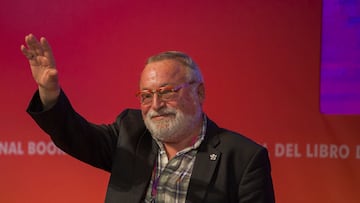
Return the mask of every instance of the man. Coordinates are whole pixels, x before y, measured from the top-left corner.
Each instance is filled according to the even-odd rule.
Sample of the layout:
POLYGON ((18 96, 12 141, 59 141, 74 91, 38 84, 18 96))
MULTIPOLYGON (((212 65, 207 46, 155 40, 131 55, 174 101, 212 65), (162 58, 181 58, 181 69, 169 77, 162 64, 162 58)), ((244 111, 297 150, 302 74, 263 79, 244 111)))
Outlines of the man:
POLYGON ((205 96, 205 89, 202 76, 198 67, 192 59, 183 53, 179 52, 165 52, 149 58, 140 78, 140 89, 137 94, 141 104, 141 111, 129 109, 124 110, 117 118, 115 122, 109 125, 98 125, 92 124, 75 112, 59 84, 57 71, 54 58, 50 46, 44 37, 38 40, 31 34, 25 37, 26 46, 22 45, 21 49, 24 55, 28 58, 34 79, 38 85, 38 89, 31 102, 27 111, 42 129, 49 134, 56 145, 72 156, 91 165, 103 169, 111 173, 105 202, 169 202, 216 203, 235 202, 268 203, 275 201, 270 169, 270 163, 266 149, 247 138, 239 134, 220 128, 203 113, 202 106, 205 96))

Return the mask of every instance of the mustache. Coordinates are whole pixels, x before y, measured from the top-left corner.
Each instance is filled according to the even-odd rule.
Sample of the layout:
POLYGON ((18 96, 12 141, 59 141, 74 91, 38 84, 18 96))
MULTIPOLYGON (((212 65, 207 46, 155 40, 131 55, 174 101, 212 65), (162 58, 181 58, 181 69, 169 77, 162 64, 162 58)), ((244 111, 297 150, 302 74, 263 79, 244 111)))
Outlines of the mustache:
POLYGON ((176 115, 177 111, 174 109, 161 109, 158 111, 151 110, 147 113, 147 117, 150 118, 163 115, 172 115, 170 114, 176 115))

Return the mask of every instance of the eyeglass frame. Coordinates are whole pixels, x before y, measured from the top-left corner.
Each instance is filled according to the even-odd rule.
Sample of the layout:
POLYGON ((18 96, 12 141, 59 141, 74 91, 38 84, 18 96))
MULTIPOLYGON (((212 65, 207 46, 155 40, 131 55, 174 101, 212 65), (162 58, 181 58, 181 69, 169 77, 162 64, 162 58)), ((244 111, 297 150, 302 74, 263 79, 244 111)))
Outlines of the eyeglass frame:
POLYGON ((194 84, 199 83, 195 81, 191 81, 189 82, 185 82, 178 85, 174 87, 171 85, 163 86, 156 89, 151 90, 149 89, 141 90, 136 93, 135 96, 139 98, 141 104, 144 105, 149 105, 153 100, 155 92, 161 100, 164 101, 170 101, 174 99, 174 98, 172 97, 177 95, 176 93, 181 90, 181 89, 194 84), (149 102, 145 102, 144 104, 144 100, 147 98, 144 98, 140 95, 143 93, 149 93, 150 96, 151 94, 151 100, 149 96, 149 102), (163 98, 163 95, 169 93, 175 93, 174 95, 169 95, 169 98, 163 98), (169 92, 162 93, 161 91, 165 91, 164 90, 169 92))

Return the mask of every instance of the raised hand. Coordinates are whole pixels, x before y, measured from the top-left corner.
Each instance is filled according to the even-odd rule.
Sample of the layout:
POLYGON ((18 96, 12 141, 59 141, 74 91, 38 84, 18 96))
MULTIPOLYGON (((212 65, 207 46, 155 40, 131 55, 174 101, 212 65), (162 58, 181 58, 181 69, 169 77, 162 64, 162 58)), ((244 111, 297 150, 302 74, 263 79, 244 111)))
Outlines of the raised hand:
POLYGON ((45 108, 49 108, 56 102, 60 92, 60 87, 58 79, 58 72, 56 68, 54 57, 50 46, 45 38, 41 38, 39 42, 33 34, 30 34, 25 37, 26 46, 21 45, 21 51, 26 57, 29 61, 33 77, 37 84, 38 84, 40 97, 43 104, 45 108))

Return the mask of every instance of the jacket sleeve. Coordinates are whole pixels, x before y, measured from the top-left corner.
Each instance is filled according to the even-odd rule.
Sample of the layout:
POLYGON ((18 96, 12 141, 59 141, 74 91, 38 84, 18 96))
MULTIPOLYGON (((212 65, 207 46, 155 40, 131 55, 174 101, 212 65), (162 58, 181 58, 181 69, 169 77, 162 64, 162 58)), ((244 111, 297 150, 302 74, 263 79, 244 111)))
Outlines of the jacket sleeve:
POLYGON ((115 150, 118 134, 118 128, 116 124, 106 125, 97 125, 89 122, 76 112, 72 107, 68 99, 62 90, 57 102, 50 110, 43 111, 38 91, 35 93, 27 109, 27 111, 30 115, 40 127, 44 131, 49 134, 55 145, 70 155, 80 160, 98 168, 110 171, 112 166, 112 157, 115 150))
POLYGON ((271 203, 275 202, 273 186, 271 175, 271 168, 269 159, 267 151, 265 148, 260 148, 253 156, 247 166, 243 175, 242 180, 240 183, 238 192, 239 196, 239 203, 271 203))

